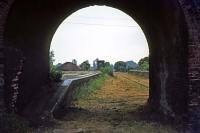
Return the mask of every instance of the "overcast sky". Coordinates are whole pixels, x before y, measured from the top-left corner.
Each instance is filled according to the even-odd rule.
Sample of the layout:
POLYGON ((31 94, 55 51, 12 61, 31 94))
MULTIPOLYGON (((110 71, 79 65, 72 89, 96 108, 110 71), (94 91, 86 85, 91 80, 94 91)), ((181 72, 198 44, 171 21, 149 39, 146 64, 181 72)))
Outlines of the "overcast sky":
POLYGON ((52 40, 51 47, 55 54, 55 64, 59 63, 63 63, 68 61, 72 62, 72 59, 76 59, 79 64, 88 59, 91 64, 97 58, 110 62, 114 64, 117 61, 127 61, 132 60, 137 62, 142 58, 149 55, 148 45, 145 37, 141 29, 135 21, 129 16, 123 12, 117 9, 105 6, 92 6, 77 11, 67 18, 60 26, 56 32, 52 40))

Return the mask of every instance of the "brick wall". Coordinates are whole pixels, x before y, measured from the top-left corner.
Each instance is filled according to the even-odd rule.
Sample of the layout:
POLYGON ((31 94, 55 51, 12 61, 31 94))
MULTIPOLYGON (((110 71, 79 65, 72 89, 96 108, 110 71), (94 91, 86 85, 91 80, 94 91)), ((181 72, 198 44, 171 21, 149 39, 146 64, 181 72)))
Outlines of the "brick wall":
POLYGON ((195 133, 200 132, 200 1, 198 0, 179 0, 184 11, 187 24, 188 25, 189 39, 188 43, 189 47, 189 54, 188 58, 189 66, 189 78, 190 82, 189 95, 189 126, 192 133, 194 132, 195 133))
POLYGON ((4 34, 4 30, 5 26, 8 13, 12 3, 15 1, 13 0, 0 0, 0 112, 4 110, 5 110, 4 101, 4 81, 5 83, 4 78, 4 48, 5 46, 3 44, 4 34))
POLYGON ((4 87, 4 73, 3 75, 4 69, 4 61, 3 57, 4 59, 3 48, 3 36, 4 26, 6 18, 6 15, 8 11, 8 2, 5 0, 4 1, 2 0, 0 2, 0 110, 1 112, 4 108, 4 89, 3 91, 4 87))

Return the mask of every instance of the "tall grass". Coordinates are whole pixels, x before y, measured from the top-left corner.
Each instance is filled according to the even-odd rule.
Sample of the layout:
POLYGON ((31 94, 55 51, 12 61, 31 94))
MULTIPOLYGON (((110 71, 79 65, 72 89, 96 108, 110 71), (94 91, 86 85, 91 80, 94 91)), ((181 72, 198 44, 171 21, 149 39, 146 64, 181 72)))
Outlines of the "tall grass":
POLYGON ((106 79, 108 79, 109 76, 106 74, 101 74, 101 75, 96 78, 97 79, 92 79, 87 83, 80 87, 79 87, 75 93, 74 98, 74 100, 78 100, 79 99, 84 98, 95 92, 96 90, 101 88, 104 83, 106 79))

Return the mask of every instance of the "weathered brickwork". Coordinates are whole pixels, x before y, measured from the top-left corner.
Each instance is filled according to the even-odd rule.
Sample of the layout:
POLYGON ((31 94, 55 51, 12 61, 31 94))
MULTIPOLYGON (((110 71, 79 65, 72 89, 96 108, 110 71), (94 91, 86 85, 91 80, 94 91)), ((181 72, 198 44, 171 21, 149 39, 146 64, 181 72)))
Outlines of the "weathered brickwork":
POLYGON ((4 51, 5 45, 3 43, 4 37, 4 33, 6 22, 8 15, 10 9, 12 4, 13 4, 14 0, 0 0, 0 112, 6 110, 5 105, 5 97, 4 99, 5 95, 5 91, 4 88, 5 90, 4 84, 5 86, 5 76, 4 72, 5 66, 5 53, 4 55, 5 49, 4 51))
POLYGON ((189 68, 189 78, 190 82, 189 95, 190 96, 189 101, 189 125, 191 132, 198 133, 196 132, 200 132, 200 1, 198 0, 180 0, 181 5, 184 11, 186 20, 187 21, 189 36, 189 43, 188 41, 189 49, 189 54, 188 58, 189 68))
POLYGON ((6 21, 7 13, 8 15, 9 5, 10 1, 5 0, 1 0, 0 3, 0 111, 4 110, 5 109, 4 106, 4 55, 3 50, 4 52, 3 45, 3 40, 4 26, 6 21))

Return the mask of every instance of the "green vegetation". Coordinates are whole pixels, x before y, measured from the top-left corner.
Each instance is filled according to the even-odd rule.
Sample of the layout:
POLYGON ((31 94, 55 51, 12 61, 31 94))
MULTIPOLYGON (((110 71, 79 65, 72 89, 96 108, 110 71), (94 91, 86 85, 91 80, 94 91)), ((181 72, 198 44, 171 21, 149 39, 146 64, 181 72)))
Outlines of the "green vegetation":
POLYGON ((90 81, 79 88, 77 90, 74 96, 74 99, 77 100, 81 98, 82 98, 86 97, 92 93, 94 93, 97 89, 101 88, 106 79, 108 79, 109 76, 106 74, 101 74, 100 76, 95 79, 90 80, 90 81))
POLYGON ((113 68, 110 66, 105 66, 107 67, 102 67, 100 70, 104 75, 107 74, 110 76, 114 76, 113 73, 113 68))
POLYGON ((80 66, 82 70, 87 71, 90 69, 90 65, 88 60, 86 61, 83 62, 83 64, 82 62, 80 66))
POLYGON ((101 88, 106 79, 108 79, 109 76, 114 76, 113 73, 113 69, 112 64, 111 66, 109 62, 106 62, 103 67, 100 68, 101 74, 95 79, 90 80, 90 81, 79 88, 77 90, 74 96, 74 99, 77 100, 81 98, 82 98, 86 97, 92 93, 94 93, 97 89, 101 88))
POLYGON ((49 58, 50 73, 49 76, 51 81, 57 82, 61 81, 62 76, 62 72, 61 71, 57 71, 55 66, 53 64, 55 60, 54 58, 55 54, 54 56, 54 51, 50 51, 49 58))
POLYGON ((120 72, 126 72, 126 62, 120 61, 119 61, 115 63, 114 67, 115 71, 120 72))
POLYGON ((149 57, 145 57, 141 59, 138 64, 140 66, 136 69, 143 71, 149 71, 149 57))
POLYGON ((101 67, 100 70, 102 73, 102 74, 106 75, 104 74, 108 74, 110 76, 114 76, 113 73, 113 69, 112 65, 108 62, 107 61, 104 65, 104 67, 101 67))

